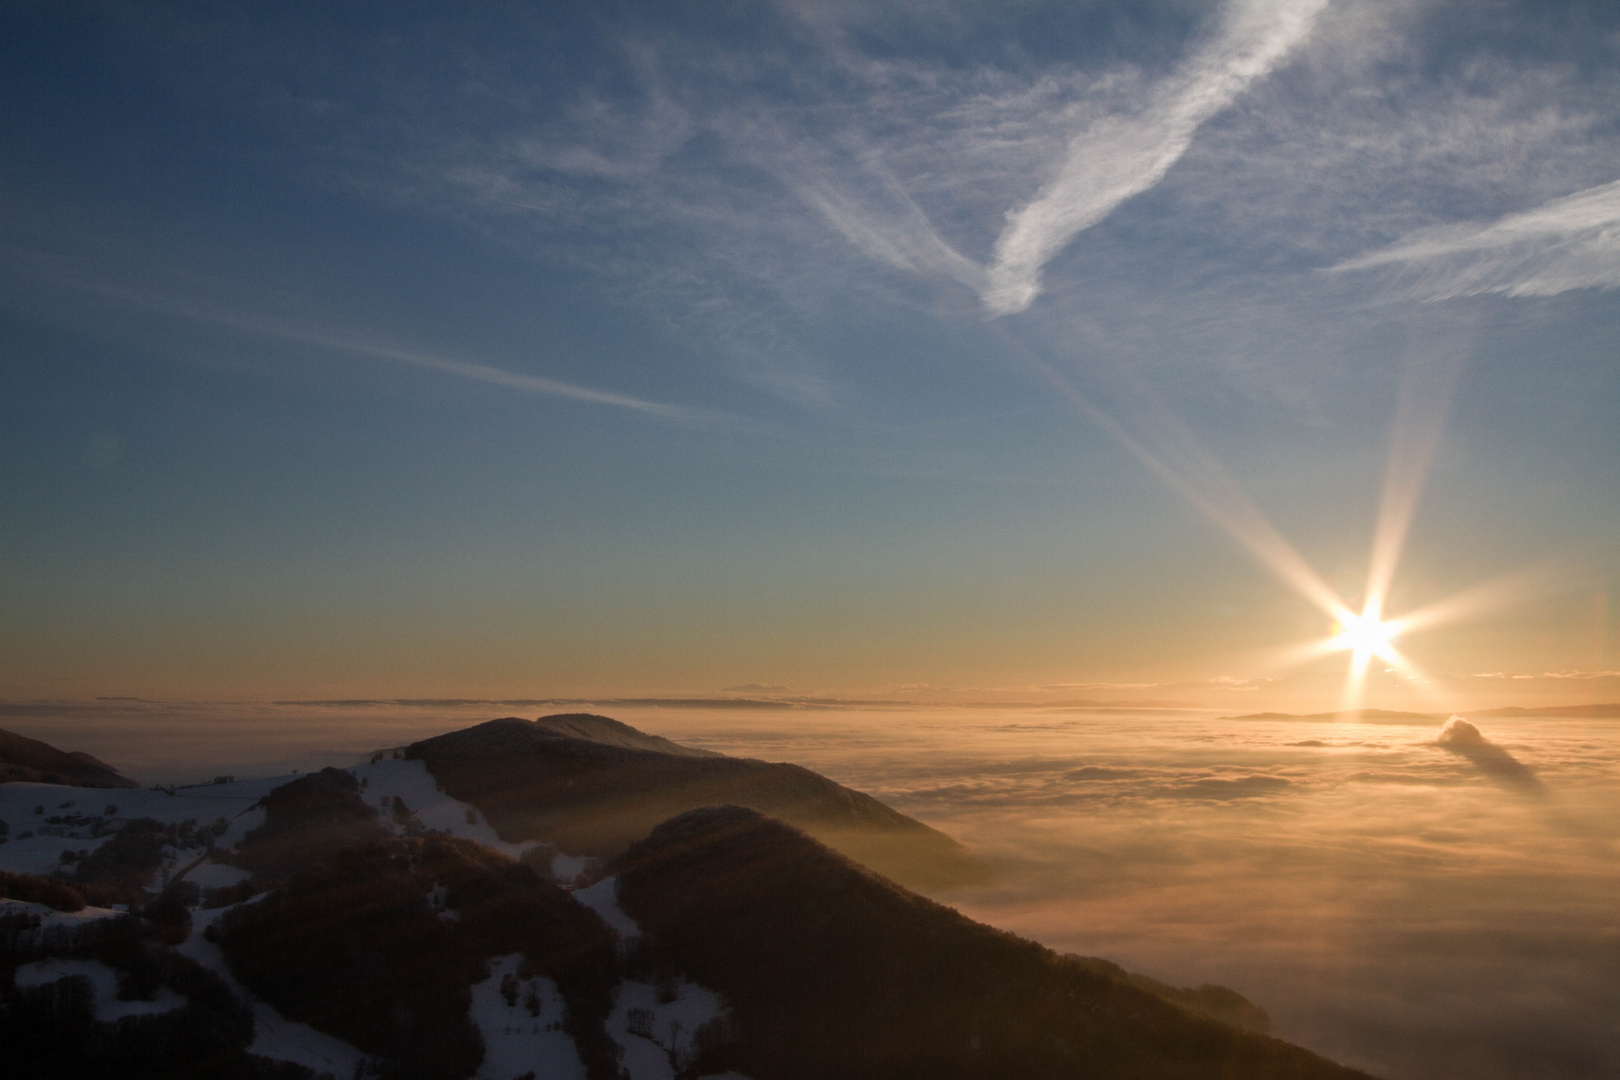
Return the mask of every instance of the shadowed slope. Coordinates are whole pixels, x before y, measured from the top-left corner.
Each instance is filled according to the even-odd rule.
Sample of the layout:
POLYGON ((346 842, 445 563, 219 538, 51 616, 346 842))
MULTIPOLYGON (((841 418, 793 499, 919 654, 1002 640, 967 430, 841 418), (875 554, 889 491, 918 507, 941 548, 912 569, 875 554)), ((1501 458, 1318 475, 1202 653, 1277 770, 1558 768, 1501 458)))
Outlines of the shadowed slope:
POLYGON ((264 824, 247 834, 237 851, 237 861, 262 876, 279 877, 326 860, 343 849, 359 843, 386 839, 392 834, 377 821, 378 813, 360 798, 358 781, 348 772, 329 767, 274 788, 260 802, 266 813, 264 824))
POLYGON ((1113 1077, 1117 1078, 1348 1080, 1362 1076, 1297 1047, 1193 1015, 1088 965, 969 919, 872 874, 791 827, 736 806, 696 810, 662 825, 616 860, 620 904, 649 936, 654 957, 725 995, 735 1006, 737 1041, 707 1048, 695 1072, 735 1069, 759 1080, 865 1080, 1113 1077))
POLYGON ((217 935, 234 975, 285 1015, 343 1039, 382 1061, 382 1080, 458 1080, 473 1073, 485 1053, 480 1033, 469 1018, 470 984, 488 976, 486 958, 522 952, 527 969, 555 980, 567 1006, 564 1016, 547 1016, 546 1023, 560 1022, 575 1040, 592 1080, 618 1080, 612 1044, 603 1027, 618 977, 612 934, 599 917, 529 868, 469 841, 431 835, 364 844, 341 851, 317 867, 302 870, 266 898, 234 908, 219 921, 217 935))
POLYGON ((110 766, 84 752, 64 752, 46 743, 0 729, 0 782, 20 781, 100 788, 134 788, 140 786, 137 782, 123 776, 110 766))
POLYGON ((917 887, 943 887, 980 874, 979 866, 955 840, 866 796, 799 766, 715 755, 691 756, 565 736, 519 719, 501 719, 412 744, 406 756, 422 759, 449 795, 478 807, 505 840, 539 839, 575 854, 609 857, 643 837, 658 823, 696 807, 729 804, 746 806, 788 821, 853 858, 917 887))

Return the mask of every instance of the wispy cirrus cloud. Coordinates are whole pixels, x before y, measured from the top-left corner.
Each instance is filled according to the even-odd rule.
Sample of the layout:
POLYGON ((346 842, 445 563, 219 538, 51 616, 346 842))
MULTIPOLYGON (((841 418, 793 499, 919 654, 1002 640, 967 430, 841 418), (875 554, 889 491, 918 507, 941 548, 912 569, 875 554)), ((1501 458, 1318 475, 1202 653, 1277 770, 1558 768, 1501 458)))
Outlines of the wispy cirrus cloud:
POLYGON ((830 311, 843 326, 923 315, 934 325, 1029 310, 1044 325, 1067 319, 1066 341, 1078 334, 1144 368, 1189 357, 1250 392, 1313 410, 1312 372, 1325 367, 1322 321, 1313 306, 1337 285, 1307 273, 1455 215, 1459 206, 1524 206, 1613 176, 1612 78, 1516 53, 1506 42, 1462 55, 1436 9, 1392 0, 1234 0, 1208 9, 1200 28, 1181 18, 1171 46, 1062 56, 998 34, 1004 23, 970 2, 878 14, 869 5, 779 5, 762 37, 704 32, 651 19, 613 34, 602 66, 565 99, 538 107, 524 83, 491 78, 482 92, 525 104, 508 122, 491 122, 487 99, 459 89, 436 96, 404 173, 393 155, 375 161, 376 189, 466 220, 495 241, 580 265, 606 292, 653 313, 756 388, 822 413, 858 408, 860 378, 819 335, 830 311), (947 53, 930 47, 928 30, 942 18, 975 43, 947 53), (1198 282, 1172 309, 1143 297, 1166 279, 1198 282), (1253 333, 1254 319, 1275 320, 1275 332, 1253 333))
MULTIPOLYGON (((982 265, 948 242, 884 160, 915 157, 907 148, 868 142, 855 170, 806 169, 802 151, 779 156, 773 169, 786 185, 865 255, 891 267, 949 278, 973 290, 994 317, 1025 311, 1041 292, 1043 268, 1081 232, 1108 217, 1124 201, 1155 186, 1186 152, 1199 126, 1231 105, 1250 84, 1270 73, 1304 40, 1328 0, 1234 0, 1225 7, 1215 33, 1136 104, 1100 114, 1051 101, 1052 87, 1002 87, 999 93, 961 86, 964 98, 921 125, 960 152, 952 166, 936 158, 930 168, 958 173, 963 157, 1026 158, 1046 151, 1031 162, 1038 172, 1052 174, 1031 199, 1014 208, 995 207, 1005 218, 989 260, 982 265), (1026 115, 1045 106, 1048 117, 1026 115), (1071 129, 1056 141, 1052 135, 1066 126, 1071 129)), ((1023 177, 1000 177, 1004 190, 1023 177)), ((917 80, 936 89, 939 80, 917 80)))
POLYGON ((1549 296, 1578 288, 1620 288, 1620 180, 1549 201, 1531 210, 1507 215, 1493 222, 1441 226, 1422 229, 1389 246, 1342 262, 1331 269, 1340 272, 1396 266, 1410 270, 1409 294, 1418 299, 1437 300, 1488 293, 1518 297, 1549 296))
MULTIPOLYGON (((1128 199, 1157 185, 1188 149, 1198 129, 1280 65, 1306 39, 1328 0, 1230 0, 1181 63, 1153 82, 1130 63, 1088 72, 1049 64, 1034 70, 986 63, 954 68, 923 59, 873 59, 824 26, 813 26, 795 59, 795 92, 785 98, 757 71, 766 62, 715 43, 660 36, 623 42, 626 70, 643 90, 643 101, 610 103, 592 93, 540 127, 470 151, 460 137, 436 172, 448 188, 503 216, 516 212, 563 225, 592 219, 637 227, 672 225, 697 239, 666 286, 676 289, 741 271, 799 305, 850 275, 829 268, 852 255, 915 280, 947 281, 966 288, 995 317, 1026 310, 1042 290, 1043 268, 1080 232, 1103 220, 1128 199), (827 247, 828 238, 846 243, 843 254, 827 247)), ((687 306, 708 311, 712 297, 687 306)))
POLYGON ((1220 32, 1152 92, 1147 108, 1137 115, 1102 118, 1072 139, 1059 172, 1033 200, 1012 214, 997 243, 982 297, 988 309, 999 316, 1026 310, 1040 292, 1042 268, 1080 232, 1102 220, 1123 202, 1157 184, 1188 148, 1199 125, 1229 106, 1249 84, 1271 72, 1306 35, 1327 0, 1238 0, 1226 7, 1220 32))

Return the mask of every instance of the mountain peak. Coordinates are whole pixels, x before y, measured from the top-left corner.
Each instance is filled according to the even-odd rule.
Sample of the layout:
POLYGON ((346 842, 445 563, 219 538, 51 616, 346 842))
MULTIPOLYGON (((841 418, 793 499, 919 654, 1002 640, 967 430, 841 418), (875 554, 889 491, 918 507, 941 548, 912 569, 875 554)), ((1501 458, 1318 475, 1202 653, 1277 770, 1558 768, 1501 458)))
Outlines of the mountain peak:
POLYGON ((720 757, 714 752, 681 745, 663 737, 646 733, 612 718, 588 713, 567 713, 544 716, 532 721, 517 717, 499 718, 414 743, 408 750, 408 756, 443 759, 464 759, 499 754, 526 753, 562 739, 684 757, 720 757))

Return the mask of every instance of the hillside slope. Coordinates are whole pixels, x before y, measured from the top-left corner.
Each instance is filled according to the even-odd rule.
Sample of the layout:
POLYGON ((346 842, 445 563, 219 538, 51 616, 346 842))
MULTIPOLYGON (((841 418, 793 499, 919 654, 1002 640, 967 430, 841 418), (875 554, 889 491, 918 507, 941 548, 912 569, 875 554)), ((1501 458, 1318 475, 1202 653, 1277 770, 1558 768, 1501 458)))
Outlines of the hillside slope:
POLYGON ((471 1075, 485 1055, 485 1045, 469 1015, 470 985, 488 977, 488 959, 518 952, 532 971, 555 980, 566 1006, 564 1016, 545 1019, 562 1025, 579 1047, 591 1080, 616 1080, 612 1044, 602 1027, 618 977, 611 933, 598 917, 530 868, 471 842, 446 836, 368 842, 345 850, 296 875, 264 899, 235 907, 219 920, 217 936, 232 971, 241 982, 288 1017, 347 1041, 374 1057, 385 1080, 440 1080, 471 1075))
POLYGON ((748 807, 790 823, 858 861, 915 887, 942 887, 980 874, 979 864, 956 841, 865 794, 842 786, 801 766, 714 755, 692 756, 560 735, 557 730, 509 717, 411 744, 405 756, 422 759, 447 793, 478 808, 506 841, 541 839, 573 854, 608 857, 647 835, 658 823, 697 807, 730 804, 748 807))
POLYGON ((1297 1047, 1194 1015, 1080 961, 979 923, 872 874, 791 827, 738 806, 693 811, 662 825, 614 861, 620 906, 641 925, 656 960, 725 995, 736 1011, 737 1041, 708 1049, 695 1071, 738 1070, 757 1080, 863 1080, 1111 1077, 1115 1078, 1347 1080, 1364 1076, 1297 1047))
POLYGON ((103 788, 134 788, 140 786, 137 782, 123 776, 110 766, 84 752, 64 752, 46 743, 0 729, 0 783, 15 781, 58 784, 68 786, 103 788))

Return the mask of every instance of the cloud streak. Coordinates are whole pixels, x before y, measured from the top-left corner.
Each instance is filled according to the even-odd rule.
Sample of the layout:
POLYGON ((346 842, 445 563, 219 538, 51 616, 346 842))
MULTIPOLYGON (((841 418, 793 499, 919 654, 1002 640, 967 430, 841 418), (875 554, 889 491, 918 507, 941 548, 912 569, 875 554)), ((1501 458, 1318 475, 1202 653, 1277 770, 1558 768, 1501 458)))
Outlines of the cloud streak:
POLYGON ((1079 233, 1107 217, 1120 203, 1156 185, 1188 148, 1199 126, 1229 106, 1250 83, 1270 73, 1307 34, 1326 0, 1237 0, 1225 9, 1220 32, 1153 92, 1146 108, 1136 116, 1101 118, 1071 141, 1059 173, 1027 204, 1012 214, 997 242, 982 297, 988 309, 999 316, 1026 310, 1040 292, 1043 267, 1079 233))
POLYGON ((0 258, 31 271, 57 286, 92 294, 164 315, 293 343, 415 367, 532 394, 562 398, 619 408, 689 425, 712 425, 722 415, 712 410, 667 404, 541 376, 512 371, 479 361, 449 357, 399 347, 372 339, 364 333, 327 327, 278 317, 244 313, 196 300, 80 278, 41 265, 38 259, 15 249, 0 249, 0 258))
POLYGON ((1518 297, 1549 296, 1575 289, 1620 287, 1620 180, 1553 200, 1528 211, 1508 215, 1488 224, 1463 224, 1422 229, 1387 247, 1333 266, 1335 272, 1396 266, 1412 268, 1417 278, 1409 287, 1412 297, 1433 301, 1489 293, 1518 297))

